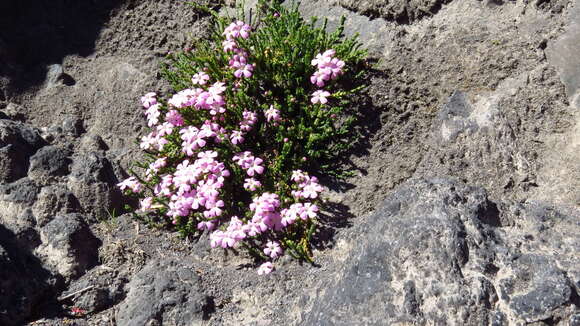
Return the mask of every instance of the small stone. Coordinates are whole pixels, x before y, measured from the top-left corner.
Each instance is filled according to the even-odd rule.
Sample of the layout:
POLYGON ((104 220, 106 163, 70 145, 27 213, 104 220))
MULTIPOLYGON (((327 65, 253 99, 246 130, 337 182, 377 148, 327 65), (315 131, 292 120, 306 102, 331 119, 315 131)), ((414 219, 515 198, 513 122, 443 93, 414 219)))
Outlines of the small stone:
POLYGON ((42 148, 34 155, 30 159, 30 165, 28 173, 29 177, 40 184, 47 184, 54 179, 54 177, 64 176, 68 174, 71 161, 70 157, 71 153, 69 150, 56 146, 46 146, 42 148))

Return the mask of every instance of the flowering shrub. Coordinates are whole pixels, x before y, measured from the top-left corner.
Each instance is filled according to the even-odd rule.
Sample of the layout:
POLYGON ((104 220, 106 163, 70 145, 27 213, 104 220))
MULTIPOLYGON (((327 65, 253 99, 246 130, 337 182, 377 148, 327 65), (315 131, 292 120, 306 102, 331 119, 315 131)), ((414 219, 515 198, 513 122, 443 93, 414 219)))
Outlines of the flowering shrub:
POLYGON ((219 17, 215 12, 216 31, 210 40, 197 41, 193 50, 169 55, 163 74, 171 83, 176 92, 166 99, 151 92, 140 98, 151 133, 141 138, 140 145, 150 160, 136 164, 144 170, 118 184, 119 188, 129 194, 140 198, 139 214, 155 221, 171 225, 184 234, 208 232, 211 248, 243 248, 264 262, 258 269, 258 274, 269 274, 275 266, 270 262, 287 253, 295 258, 312 262, 309 241, 316 230, 322 203, 320 195, 324 190, 314 173, 336 174, 337 169, 330 164, 351 146, 349 130, 353 119, 343 112, 349 106, 352 95, 362 88, 353 86, 361 74, 356 70, 365 55, 355 38, 345 40, 342 35, 343 19, 337 31, 330 34, 325 31, 326 22, 318 29, 315 20, 306 24, 295 7, 291 9, 262 3, 260 19, 253 23, 219 17))

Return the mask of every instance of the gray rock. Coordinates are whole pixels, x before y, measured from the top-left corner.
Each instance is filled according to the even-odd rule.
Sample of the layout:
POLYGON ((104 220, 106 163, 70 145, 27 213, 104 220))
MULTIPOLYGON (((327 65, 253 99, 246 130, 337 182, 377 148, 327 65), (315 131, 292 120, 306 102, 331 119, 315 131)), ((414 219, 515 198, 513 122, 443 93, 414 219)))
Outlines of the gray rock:
POLYGON ((45 144, 44 140, 40 137, 39 131, 23 123, 7 120, 0 120, 0 181, 1 183, 14 181, 25 176, 28 170, 28 159, 41 147, 45 144))
POLYGON ((17 325, 22 325, 25 320, 30 318, 33 311, 48 297, 52 294, 54 289, 60 287, 60 281, 58 277, 55 277, 42 266, 38 259, 18 245, 18 241, 13 233, 0 225, 0 324, 8 326, 17 325))
POLYGON ((21 247, 31 251, 39 245, 41 244, 40 236, 36 229, 37 224, 31 208, 25 208, 16 218, 14 222, 9 224, 5 224, 5 227, 14 233, 15 239, 21 247))
POLYGON ((36 221, 30 208, 35 201, 40 190, 32 181, 27 178, 23 178, 15 182, 8 184, 0 184, 0 224, 15 235, 20 241, 21 247, 32 248, 38 244, 38 235, 35 229, 36 221))
POLYGON ((407 24, 424 17, 428 17, 434 15, 441 9, 442 5, 447 4, 453 0, 388 0, 384 1, 374 0, 355 1, 351 0, 341 0, 339 4, 346 8, 370 17, 381 17, 387 20, 407 24))
POLYGON ((47 68, 46 80, 45 81, 47 87, 49 88, 57 86, 60 84, 59 80, 61 79, 63 74, 64 74, 64 70, 60 64, 52 64, 54 65, 49 65, 47 68))
POLYGON ((120 207, 121 196, 119 191, 115 186, 118 182, 111 164, 104 155, 97 152, 91 152, 89 153, 82 153, 74 157, 71 169, 71 173, 68 179, 67 186, 78 200, 83 211, 92 221, 109 217, 109 212, 114 209, 120 207))
POLYGON ((119 274, 107 269, 101 269, 97 267, 84 275, 78 280, 73 282, 66 292, 62 293, 61 298, 71 293, 80 292, 70 299, 73 301, 75 306, 89 313, 95 313, 108 308, 124 299, 126 295, 124 288, 128 281, 123 277, 119 277, 119 274), (84 292, 88 287, 93 287, 89 290, 84 292))
POLYGON ((64 72, 62 65, 58 64, 53 64, 46 67, 47 72, 46 73, 45 84, 46 88, 52 88, 63 85, 71 86, 75 84, 74 79, 69 75, 64 72))
POLYGON ((580 5, 577 4, 571 8, 570 16, 570 20, 565 33, 558 38, 555 42, 550 42, 546 50, 548 61, 557 68, 562 82, 566 88, 566 93, 573 105, 580 110, 580 105, 574 101, 578 102, 580 93, 580 56, 577 55, 580 53, 580 5))
POLYGON ((19 180, 8 184, 0 184, 0 197, 2 201, 15 203, 30 204, 34 203, 41 188, 28 178, 23 178, 19 180))
POLYGON ((367 325, 380 325, 400 323, 415 323, 422 324, 428 322, 473 325, 487 325, 492 317, 497 296, 493 283, 483 273, 467 274, 465 270, 468 260, 487 259, 481 251, 490 250, 474 244, 487 243, 488 247, 495 241, 486 224, 482 223, 485 215, 493 213, 493 206, 482 189, 468 187, 443 179, 408 183, 386 199, 384 204, 356 233, 364 237, 364 241, 358 239, 339 278, 314 305, 314 309, 306 323, 320 325, 350 325, 362 322, 367 325))
POLYGON ((578 313, 570 317, 569 324, 569 326, 580 326, 580 313, 578 313))
POLYGON ((26 111, 26 109, 19 105, 15 103, 8 103, 6 107, 2 110, 2 112, 5 116, 6 117, 1 119, 6 119, 20 121, 25 121, 25 117, 22 113, 26 111))
POLYGON ((579 249, 579 241, 574 240, 580 230, 577 216, 536 204, 495 204, 488 200, 486 192, 482 188, 471 187, 446 179, 412 180, 399 187, 372 216, 354 230, 346 241, 352 245, 346 254, 348 258, 338 274, 319 286, 328 289, 314 300, 312 311, 306 315, 303 325, 353 325, 416 324, 507 325, 541 321, 549 319, 567 319, 573 311, 576 290, 572 288, 580 263, 573 253, 579 249), (523 231, 504 234, 502 227, 502 221, 510 221, 523 231), (555 250, 561 250, 563 254, 552 256, 555 250), (535 254, 521 254, 521 250, 531 251, 535 254), (523 245, 522 238, 529 242, 523 245))
POLYGON ((32 208, 33 210, 34 216, 39 226, 41 227, 45 225, 49 222, 56 216, 60 214, 72 213, 80 209, 80 205, 72 193, 63 185, 57 184, 59 185, 52 185, 43 187, 38 195, 37 199, 32 208))
POLYGON ((77 278, 87 270, 96 265, 98 261, 98 249, 100 242, 92 233, 83 218, 78 214, 68 214, 57 216, 50 222, 40 229, 42 244, 36 251, 38 255, 44 259, 46 265, 56 272, 61 275, 67 280, 77 278))
POLYGON ((443 141, 448 141, 453 140, 462 132, 469 134, 477 131, 478 125, 475 120, 470 118, 473 111, 473 108, 466 98, 466 93, 455 91, 449 99, 449 101, 441 110, 438 115, 440 126, 439 125, 440 132, 440 136, 443 141))
POLYGON ((511 266, 515 273, 514 278, 503 284, 509 284, 509 288, 503 290, 509 295, 517 289, 524 289, 522 293, 516 294, 511 298, 507 298, 510 302, 509 306, 513 313, 520 317, 527 322, 534 322, 544 320, 550 318, 553 314, 555 310, 570 302, 572 290, 564 273, 551 260, 541 256, 531 254, 519 257, 511 266))
POLYGON ((71 136, 77 137, 81 135, 84 131, 83 122, 82 120, 74 117, 67 117, 62 123, 62 131, 71 136))
POLYGON ((69 166, 71 162, 70 156, 72 151, 56 146, 46 146, 37 151, 37 153, 30 158, 30 165, 28 173, 29 178, 40 184, 49 184, 50 182, 55 180, 55 177, 64 176, 69 173, 69 166))
POLYGON ((105 151, 109 149, 105 142, 103 140, 99 135, 92 135, 88 134, 81 138, 79 148, 84 151, 88 152, 92 152, 105 151))
POLYGON ((200 277, 194 271, 194 267, 185 261, 172 258, 152 260, 138 273, 134 277, 128 285, 128 291, 127 298, 120 304, 118 312, 118 325, 123 326, 160 325, 201 325, 205 312, 211 304, 211 299, 201 291, 200 277))

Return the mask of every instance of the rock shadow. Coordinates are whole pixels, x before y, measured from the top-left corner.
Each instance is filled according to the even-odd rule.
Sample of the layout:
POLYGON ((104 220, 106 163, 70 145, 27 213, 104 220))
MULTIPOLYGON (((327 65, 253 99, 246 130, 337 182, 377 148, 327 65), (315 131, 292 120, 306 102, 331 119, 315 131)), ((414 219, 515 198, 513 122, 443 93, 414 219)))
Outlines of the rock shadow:
POLYGON ((3 293, 0 297, 0 324, 8 326, 13 325, 19 325, 26 320, 38 314, 39 306, 54 301, 55 295, 64 284, 61 277, 54 275, 44 268, 41 261, 21 246, 15 234, 0 223, 0 293, 3 293))
POLYGON ((8 94, 0 94, 0 100, 4 100, 12 93, 20 93, 43 82, 46 78, 49 64, 60 64, 65 56, 75 54, 85 57, 94 51, 96 41, 103 26, 108 20, 112 11, 125 2, 116 0, 32 0, 28 1, 10 0, 2 0, 0 4, 0 76, 8 79, 8 85, 1 85, 8 89, 8 94))
MULTIPOLYGON (((352 128, 357 137, 351 150, 342 157, 337 159, 336 164, 340 166, 342 171, 351 172, 349 173, 357 172, 363 175, 368 173, 365 169, 357 165, 351 158, 369 156, 372 143, 372 137, 382 128, 382 124, 380 116, 383 109, 373 104, 373 99, 368 89, 356 97, 347 113, 357 118, 352 128)), ((319 215, 319 219, 320 225, 317 233, 313 236, 312 245, 319 250, 332 247, 338 229, 345 228, 352 226, 351 219, 355 218, 349 206, 331 201, 325 204, 325 212, 319 215)), ((320 176, 321 183, 328 187, 334 191, 343 192, 356 186, 347 180, 349 179, 326 176, 320 176)), ((369 86, 372 79, 377 77, 384 78, 382 71, 371 68, 370 61, 360 68, 368 71, 361 84, 369 86)), ((351 88, 357 87, 361 85, 350 85, 351 88)))

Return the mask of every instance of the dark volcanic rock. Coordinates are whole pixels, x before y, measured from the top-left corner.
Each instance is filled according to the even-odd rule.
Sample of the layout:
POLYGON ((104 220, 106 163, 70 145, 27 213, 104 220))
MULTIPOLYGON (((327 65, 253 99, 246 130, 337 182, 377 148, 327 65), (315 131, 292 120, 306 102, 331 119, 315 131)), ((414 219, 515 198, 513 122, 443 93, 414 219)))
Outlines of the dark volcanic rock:
POLYGON ((128 293, 127 297, 120 306, 118 313, 118 325, 123 326, 160 325, 189 325, 200 323, 205 313, 211 306, 211 299, 202 292, 200 285, 200 277, 194 273, 194 266, 189 265, 184 261, 167 258, 149 262, 131 281, 128 285, 128 293))
POLYGON ((527 322, 532 322, 544 320, 550 318, 556 309, 560 308, 570 301, 572 290, 564 272, 559 269, 553 261, 541 256, 528 254, 521 256, 511 265, 515 272, 514 278, 503 284, 509 284, 509 288, 504 291, 510 293, 517 289, 525 289, 522 293, 516 294, 511 298, 506 298, 510 303, 510 308, 515 314, 523 319, 527 322))
POLYGON ((58 286, 59 281, 43 268, 39 260, 28 252, 20 249, 14 236, 9 230, 0 225, 0 324, 6 326, 17 325, 21 325, 24 320, 30 318, 32 313, 44 299, 52 293, 51 286, 58 286))
POLYGON ((75 306, 89 313, 95 313, 108 308, 113 305, 119 303, 126 295, 124 287, 128 281, 124 278, 114 274, 96 268, 90 271, 80 279, 74 282, 68 290, 60 296, 64 296, 78 291, 79 293, 72 298, 74 302, 75 306), (90 288, 89 291, 85 289, 90 288))
POLYGON ((18 240, 20 246, 31 249, 38 245, 39 241, 38 233, 35 228, 36 226, 36 220, 30 207, 36 200, 40 189, 36 184, 27 178, 22 178, 15 182, 8 184, 0 184, 0 224, 15 235, 15 240, 18 240))
POLYGON ((71 153, 69 150, 54 146, 46 146, 42 148, 34 155, 30 159, 30 165, 28 175, 31 179, 41 184, 47 184, 56 177, 68 174, 71 161, 70 157, 71 153))
POLYGON ((350 325, 357 324, 378 325, 404 323, 417 324, 505 325, 554 319, 567 319, 574 310, 576 291, 571 285, 575 283, 580 262, 572 253, 579 248, 579 241, 572 240, 580 230, 576 216, 570 216, 533 205, 521 205, 502 204, 500 208, 488 199, 484 190, 445 179, 412 180, 397 189, 372 216, 354 231, 353 246, 349 251, 345 265, 329 284, 326 292, 314 301, 312 312, 306 315, 305 325, 350 325), (509 221, 505 224, 521 223, 529 243, 522 245, 517 234, 505 235, 501 227, 502 220, 509 221), (568 228, 570 234, 563 233, 564 241, 556 240, 560 228, 568 228), (562 255, 552 257, 552 248, 560 248, 562 255), (534 254, 522 254, 520 250, 533 250, 534 254))
POLYGON ((482 189, 468 187, 443 179, 407 183, 386 200, 384 205, 357 232, 364 240, 358 240, 346 265, 338 279, 317 302, 306 324, 327 325, 351 325, 361 322, 371 325, 402 323, 423 323, 427 322, 478 325, 488 324, 498 297, 492 282, 483 274, 466 275, 464 268, 470 258, 486 259, 493 256, 489 248, 476 246, 476 242, 490 246, 496 241, 480 218, 492 211, 493 206, 482 189))
POLYGON ((365 0, 361 1, 347 0, 341 0, 340 4, 346 8, 352 10, 369 17, 381 17, 390 21, 394 21, 405 24, 410 23, 420 18, 436 14, 444 4, 451 2, 453 0, 386 0, 382 1, 376 0, 365 0))
POLYGON ((45 225, 49 222, 56 216, 60 214, 72 213, 80 209, 80 205, 72 193, 68 190, 66 186, 60 184, 43 187, 38 195, 38 197, 33 207, 34 215, 39 226, 41 227, 45 225))
POLYGON ((0 182, 9 182, 14 181, 25 176, 28 170, 28 159, 41 147, 45 144, 38 131, 34 128, 22 123, 8 120, 0 120, 0 182))
POLYGON ((36 199, 40 189, 33 181, 27 178, 23 178, 15 182, 7 184, 0 184, 0 195, 3 201, 17 203, 32 204, 36 199))
POLYGON ((67 279, 75 278, 81 275, 88 269, 96 265, 98 258, 98 249, 100 242, 92 233, 83 218, 78 214, 68 214, 64 215, 59 215, 41 229, 41 239, 43 244, 38 248, 38 252, 45 258, 47 265, 67 279))
POLYGON ((103 155, 97 152, 91 152, 89 153, 82 153, 74 157, 67 185, 77 199, 83 211, 90 217, 90 221, 95 221, 101 218, 108 218, 111 210, 119 206, 120 200, 120 193, 115 186, 118 182, 113 167, 107 158, 103 155))

